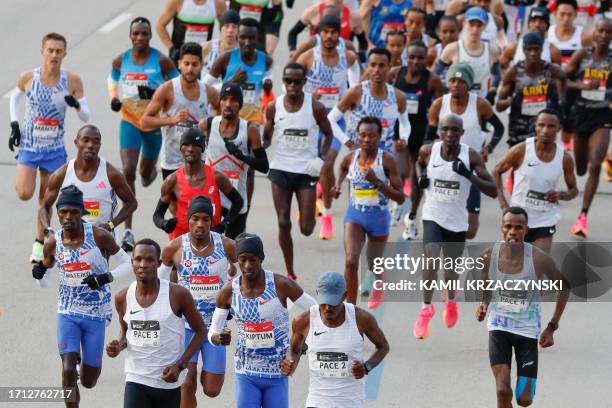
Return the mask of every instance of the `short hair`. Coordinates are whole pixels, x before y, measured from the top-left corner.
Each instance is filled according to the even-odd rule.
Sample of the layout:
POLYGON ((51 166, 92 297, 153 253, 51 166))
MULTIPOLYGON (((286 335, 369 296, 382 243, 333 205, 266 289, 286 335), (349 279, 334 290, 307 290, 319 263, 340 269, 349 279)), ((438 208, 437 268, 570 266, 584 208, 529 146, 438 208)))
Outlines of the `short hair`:
POLYGON ((458 19, 453 15, 443 15, 440 19, 438 23, 438 30, 443 22, 446 21, 453 23, 458 29, 460 27, 458 19))
POLYGON ((46 34, 42 39, 42 46, 44 47, 45 43, 50 40, 54 40, 63 42, 65 50, 67 47, 67 42, 66 38, 62 35, 58 33, 54 32, 53 32, 46 34))
POLYGON ((382 131, 383 129, 382 124, 379 118, 372 116, 365 116, 360 119, 358 123, 356 128, 358 133, 361 125, 366 124, 374 124, 378 127, 377 128, 379 134, 382 135, 382 131))
POLYGON ((578 5, 576 0, 557 0, 555 4, 555 10, 557 10, 559 6, 564 4, 569 5, 575 9, 573 10, 577 10, 578 9, 578 5))
POLYGON ((421 8, 415 7, 413 7, 409 9, 406 14, 406 18, 408 15, 408 14, 413 13, 421 14, 424 18, 425 19, 427 19, 427 15, 426 11, 421 8))
POLYGON ((180 55, 179 59, 181 59, 186 55, 192 55, 198 57, 201 61, 202 57, 202 48, 200 44, 193 42, 187 42, 182 45, 180 49, 180 55))
POLYGON ((144 24, 148 25, 150 30, 151 30, 151 24, 149 20, 145 17, 135 17, 130 23, 130 32, 131 30, 133 25, 136 24, 144 24))
POLYGON ((502 219, 505 215, 509 213, 515 215, 523 215, 527 223, 528 221, 528 215, 526 211, 526 210, 521 207, 517 206, 510 206, 506 208, 505 208, 502 215, 502 219))
POLYGON ((406 40, 405 33, 405 31, 396 30, 392 30, 388 32, 385 38, 385 42, 387 42, 390 37, 395 36, 400 36, 405 44, 406 40))
POLYGON ((295 62, 289 62, 283 69, 283 75, 284 75, 286 70, 292 69, 295 70, 300 70, 303 74, 305 78, 307 75, 307 70, 305 66, 299 63, 295 62))
POLYGON ((382 55, 386 56, 389 62, 391 62, 392 58, 391 52, 385 48, 380 47, 376 47, 371 49, 368 53, 368 59, 373 55, 382 55))
POLYGON ((240 20, 239 25, 240 26, 250 27, 259 30, 260 26, 260 24, 256 19, 252 18, 244 18, 240 20))
POLYGON ((158 259, 162 258, 161 257, 161 249, 158 243, 155 241, 149 238, 144 238, 140 240, 134 245, 134 252, 136 248, 136 247, 140 245, 147 245, 152 246, 155 248, 158 259))
POLYGON ((428 50, 428 48, 423 42, 419 40, 420 41, 414 41, 409 44, 407 48, 414 47, 419 47, 425 50, 426 54, 428 50))
POLYGON ((543 114, 548 114, 553 115, 558 119, 556 120, 561 121, 561 117, 558 111, 555 109, 549 107, 540 111, 536 116, 536 121, 538 117, 543 114))
POLYGON ((83 126, 77 131, 77 138, 80 137, 83 132, 90 130, 96 133, 101 136, 101 133, 98 127, 92 124, 87 124, 83 126))

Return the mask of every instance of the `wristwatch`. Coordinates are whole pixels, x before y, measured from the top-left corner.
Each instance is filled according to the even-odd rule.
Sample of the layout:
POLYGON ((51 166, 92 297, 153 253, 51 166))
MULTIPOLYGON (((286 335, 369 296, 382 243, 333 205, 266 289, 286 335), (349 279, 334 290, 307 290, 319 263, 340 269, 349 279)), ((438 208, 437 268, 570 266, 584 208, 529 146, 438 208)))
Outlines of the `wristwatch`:
POLYGON ((372 370, 374 368, 370 362, 365 362, 364 365, 365 374, 368 375, 372 370))
POLYGON ((559 328, 559 324, 554 322, 550 321, 547 326, 549 328, 554 332, 555 331, 559 328))
POLYGON ((106 224, 108 225, 111 231, 114 231, 115 227, 114 223, 112 221, 108 221, 106 224))

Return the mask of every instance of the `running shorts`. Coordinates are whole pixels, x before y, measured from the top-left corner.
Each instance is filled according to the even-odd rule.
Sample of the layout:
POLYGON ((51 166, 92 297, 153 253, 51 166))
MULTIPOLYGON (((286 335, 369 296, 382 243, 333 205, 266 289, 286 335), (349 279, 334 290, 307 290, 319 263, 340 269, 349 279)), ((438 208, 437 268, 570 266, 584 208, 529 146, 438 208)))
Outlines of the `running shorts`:
MULTIPOLYGON (((197 364, 200 354, 203 362, 203 371, 215 374, 225 374, 226 360, 226 347, 216 347, 212 345, 206 339, 198 351, 192 357, 189 362, 197 364)), ((190 328, 185 328, 185 340, 184 344, 186 349, 193 336, 193 332, 190 328)))
POLYGON ((180 387, 169 389, 163 389, 151 387, 146 385, 132 382, 126 382, 124 394, 124 408, 180 408, 180 387))
POLYGON ((490 366, 501 364, 511 366, 513 347, 517 365, 517 377, 537 378, 538 360, 538 339, 531 338, 508 332, 499 330, 489 331, 489 350, 490 366))
POLYGON ((608 108, 598 109, 590 109, 579 106, 574 107, 575 125, 575 131, 579 137, 586 138, 588 139, 593 133, 599 129, 605 128, 608 129, 612 128, 612 109, 608 108))
POLYGON ((364 212, 360 211, 353 206, 349 205, 345 214, 344 223, 351 223, 360 226, 369 237, 380 237, 389 235, 390 227, 390 213, 388 209, 378 209, 374 211, 364 212))
POLYGON ((22 150, 19 151, 16 157, 19 164, 35 169, 39 169, 44 172, 49 173, 53 173, 67 162, 67 154, 65 148, 42 152, 34 152, 22 150))
POLYGON ((95 319, 59 313, 57 315, 57 341, 59 354, 62 355, 68 353, 78 353, 81 357, 83 364, 93 367, 101 367, 104 348, 105 329, 106 321, 102 319, 95 319))
POLYGON ((319 178, 312 177, 306 174, 298 173, 294 173, 276 169, 270 169, 268 175, 270 181, 285 190, 296 192, 305 189, 314 189, 319 178))
POLYGON ((529 243, 534 242, 538 239, 545 238, 553 236, 556 232, 556 226, 552 225, 554 226, 547 227, 529 228, 527 233, 524 238, 524 241, 529 243))
POLYGON ((269 378, 240 374, 236 374, 235 384, 236 406, 240 408, 289 408, 288 397, 288 377, 269 378))
POLYGON ((139 129, 132 124, 124 120, 121 120, 119 132, 120 134, 120 150, 122 151, 128 149, 135 150, 141 152, 144 158, 155 161, 158 159, 162 144, 162 136, 161 129, 157 129, 150 131, 143 131, 139 129))

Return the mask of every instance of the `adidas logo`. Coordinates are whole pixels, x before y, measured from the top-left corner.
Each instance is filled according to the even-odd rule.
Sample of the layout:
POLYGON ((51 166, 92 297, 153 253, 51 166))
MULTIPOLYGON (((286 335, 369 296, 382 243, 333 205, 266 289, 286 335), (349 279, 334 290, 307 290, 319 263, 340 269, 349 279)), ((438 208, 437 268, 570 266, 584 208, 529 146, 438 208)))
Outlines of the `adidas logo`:
POLYGON ((106 185, 104 181, 99 181, 101 182, 97 184, 96 189, 106 189, 106 185))

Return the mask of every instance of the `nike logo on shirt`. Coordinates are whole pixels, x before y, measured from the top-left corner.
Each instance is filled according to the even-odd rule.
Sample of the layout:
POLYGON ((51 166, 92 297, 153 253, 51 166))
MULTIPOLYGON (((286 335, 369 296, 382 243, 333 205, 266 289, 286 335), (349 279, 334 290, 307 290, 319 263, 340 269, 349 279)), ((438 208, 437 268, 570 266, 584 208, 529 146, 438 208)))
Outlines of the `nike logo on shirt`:
POLYGON ((314 336, 318 336, 327 332, 328 331, 324 331, 320 332, 314 331, 314 336))
POLYGON ((130 310, 130 313, 131 315, 141 312, 141 310, 137 310, 137 311, 130 310))
POLYGON ((436 164, 438 165, 434 164, 433 163, 433 167, 436 168, 442 166, 444 165, 442 164, 436 164))
POLYGON ((539 163, 528 163, 529 168, 530 167, 533 167, 539 165, 539 163))
POLYGON ((267 303, 271 300, 273 299, 267 299, 269 300, 260 301, 259 304, 262 305, 266 304, 267 303))

